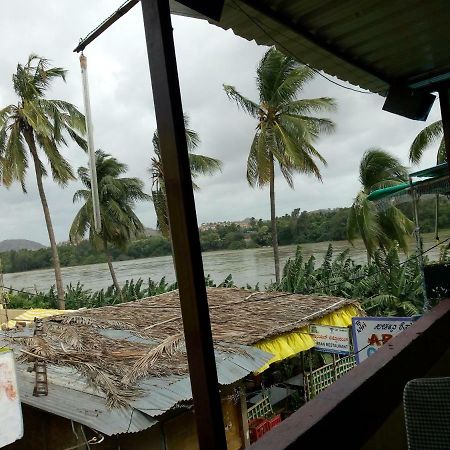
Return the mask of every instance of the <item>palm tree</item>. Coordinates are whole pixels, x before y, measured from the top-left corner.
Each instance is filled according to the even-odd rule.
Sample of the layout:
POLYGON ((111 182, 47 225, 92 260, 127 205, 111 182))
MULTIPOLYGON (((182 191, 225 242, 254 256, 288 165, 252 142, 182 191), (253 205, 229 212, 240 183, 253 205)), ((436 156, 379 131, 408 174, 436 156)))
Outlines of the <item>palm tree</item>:
POLYGON ((274 162, 278 162, 282 174, 291 188, 294 186, 293 177, 295 173, 311 174, 321 180, 321 174, 315 159, 326 165, 326 161, 313 145, 321 133, 334 131, 334 123, 328 119, 311 116, 308 114, 334 110, 336 101, 327 97, 311 99, 297 99, 306 83, 314 78, 315 72, 308 67, 301 65, 291 57, 284 55, 273 47, 265 53, 258 67, 256 80, 259 93, 259 101, 255 102, 243 96, 232 86, 224 85, 225 92, 231 100, 236 101, 237 105, 258 121, 255 134, 247 161, 247 179, 250 185, 262 187, 269 184, 272 231, 272 240, 274 255, 276 283, 280 281, 279 257, 275 205, 275 173, 274 162))
POLYGON ((133 211, 136 201, 150 200, 150 196, 143 192, 144 184, 139 178, 120 177, 127 171, 127 166, 111 156, 97 149, 96 154, 96 163, 101 221, 101 230, 98 234, 95 230, 92 202, 91 184, 89 170, 83 166, 78 169, 78 175, 85 188, 77 191, 73 198, 74 203, 78 201, 85 201, 75 217, 70 229, 69 236, 71 243, 78 244, 88 232, 90 243, 95 249, 106 252, 108 265, 116 292, 120 296, 121 290, 117 280, 112 262, 112 258, 108 250, 108 244, 124 249, 130 240, 142 234, 145 227, 133 211))
MULTIPOLYGON (((447 161, 445 144, 443 136, 442 120, 438 120, 424 128, 416 137, 410 147, 409 156, 410 162, 417 165, 420 161, 424 151, 438 141, 439 141, 439 145, 436 156, 436 163, 439 164, 447 161)), ((439 194, 435 194, 435 237, 438 242, 439 240, 438 226, 439 212, 439 194)))
POLYGON ((359 234, 362 239, 366 248, 369 262, 377 249, 381 248, 385 250, 390 249, 395 241, 406 254, 408 251, 408 237, 413 232, 414 224, 397 208, 393 206, 389 207, 385 210, 378 210, 374 203, 366 198, 373 191, 381 188, 393 186, 406 182, 409 176, 406 169, 399 160, 383 150, 374 148, 365 152, 360 164, 359 177, 362 187, 351 207, 347 225, 348 241, 353 242, 359 234))
MULTIPOLYGON (((163 236, 170 239, 170 231, 167 210, 167 203, 165 186, 164 181, 164 173, 161 156, 158 133, 155 130, 152 141, 155 155, 151 160, 151 166, 150 170, 152 177, 152 199, 154 206, 159 228, 163 236)), ((222 169, 222 164, 220 160, 203 155, 195 154, 196 149, 201 142, 197 133, 189 128, 189 119, 185 115, 184 121, 186 132, 186 138, 189 155, 190 168, 192 178, 194 179, 201 175, 212 175, 222 169)), ((194 190, 198 190, 199 186, 193 181, 193 186, 194 190)))
POLYGON ((438 141, 439 141, 439 145, 436 156, 437 165, 446 161, 446 153, 443 135, 442 120, 438 120, 424 128, 416 137, 411 145, 409 152, 409 159, 411 163, 416 164, 420 162, 424 151, 438 141))
POLYGON ((57 247, 49 209, 43 185, 43 179, 48 173, 41 159, 44 154, 50 167, 52 178, 62 187, 75 178, 69 163, 63 157, 59 151, 60 145, 67 145, 67 136, 85 150, 87 145, 82 137, 85 131, 85 122, 83 114, 72 104, 61 100, 50 100, 45 98, 46 91, 54 80, 60 78, 65 81, 66 71, 59 67, 51 67, 48 60, 32 54, 25 65, 18 64, 16 72, 13 76, 13 86, 18 98, 18 103, 9 105, 0 110, 0 173, 1 181, 7 188, 15 181, 20 182, 24 193, 26 191, 25 181, 30 153, 33 162, 39 194, 44 214, 51 247, 58 299, 59 308, 64 309, 64 291, 57 247))

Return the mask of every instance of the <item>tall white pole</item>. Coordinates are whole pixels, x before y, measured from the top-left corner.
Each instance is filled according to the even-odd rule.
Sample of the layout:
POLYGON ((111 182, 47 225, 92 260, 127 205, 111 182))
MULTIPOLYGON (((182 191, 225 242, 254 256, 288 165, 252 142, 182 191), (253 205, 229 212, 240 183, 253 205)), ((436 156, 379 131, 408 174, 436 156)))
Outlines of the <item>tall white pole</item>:
POLYGON ((80 56, 80 62, 82 78, 85 113, 85 117, 87 134, 87 138, 89 157, 90 177, 94 219, 94 229, 98 234, 101 230, 101 220, 97 178, 96 165, 95 150, 93 136, 92 116, 91 112, 89 90, 87 68, 87 59, 82 53, 80 56))

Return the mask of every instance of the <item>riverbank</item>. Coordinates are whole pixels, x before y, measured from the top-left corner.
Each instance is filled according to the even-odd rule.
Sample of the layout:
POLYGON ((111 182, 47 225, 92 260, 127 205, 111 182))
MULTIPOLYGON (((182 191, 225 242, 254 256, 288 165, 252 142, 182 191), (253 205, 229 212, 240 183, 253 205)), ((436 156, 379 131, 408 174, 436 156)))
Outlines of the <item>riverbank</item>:
MULTIPOLYGON (((349 249, 339 252, 334 252, 330 244, 321 261, 308 257, 298 250, 293 258, 288 260, 284 266, 282 281, 278 284, 272 283, 263 289, 248 284, 244 286, 236 285, 230 273, 221 283, 216 284, 208 275, 205 279, 207 286, 230 287, 242 287, 255 290, 274 290, 304 294, 319 294, 360 300, 367 313, 374 315, 385 315, 408 316, 420 314, 424 303, 421 287, 421 278, 416 260, 412 257, 402 263, 396 250, 392 248, 387 255, 379 251, 370 264, 357 264, 349 255, 349 249)), ((91 308, 144 298, 176 289, 176 284, 167 282, 164 277, 158 282, 148 279, 145 283, 142 279, 126 281, 119 293, 113 286, 95 291, 86 288, 80 283, 75 286, 67 286, 65 294, 66 309, 91 308)), ((57 308, 58 301, 54 288, 47 292, 37 292, 32 294, 23 292, 7 292, 8 308, 57 308)))

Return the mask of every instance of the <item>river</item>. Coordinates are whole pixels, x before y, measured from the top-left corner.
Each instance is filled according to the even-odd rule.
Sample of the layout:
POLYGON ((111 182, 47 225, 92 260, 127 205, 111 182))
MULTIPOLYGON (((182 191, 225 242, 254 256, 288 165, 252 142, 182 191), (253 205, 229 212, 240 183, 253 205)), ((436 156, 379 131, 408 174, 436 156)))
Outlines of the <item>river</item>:
MULTIPOLYGON (((273 267, 273 255, 270 247, 252 249, 203 252, 204 272, 209 274, 216 283, 223 281, 228 274, 232 274, 236 286, 244 286, 248 283, 253 286, 257 283, 262 287, 274 280, 273 267)), ((171 282, 175 280, 173 265, 171 256, 157 257, 124 261, 114 263, 118 280, 122 284, 128 279, 135 279, 142 278, 147 281, 148 277, 158 281, 164 276, 171 282)), ((81 266, 67 267, 62 269, 64 285, 81 283, 85 288, 96 289, 105 288, 112 284, 108 268, 106 263, 81 266)), ((54 283, 54 273, 52 269, 45 269, 4 275, 4 282, 5 286, 33 291, 38 290, 47 291, 54 283)), ((362 241, 356 241, 353 247, 346 241, 332 242, 335 255, 347 248, 350 248, 350 255, 356 262, 361 263, 366 262, 366 253, 362 241)), ((328 242, 301 244, 305 258, 314 255, 319 265, 328 247, 328 242)), ((282 266, 288 258, 295 254, 296 246, 280 246, 280 257, 282 266)), ((435 242, 431 233, 424 235, 424 249, 431 247, 435 242)), ((439 253, 439 247, 428 253, 432 259, 436 259, 439 253)), ((414 248, 413 241, 410 248, 414 248)))

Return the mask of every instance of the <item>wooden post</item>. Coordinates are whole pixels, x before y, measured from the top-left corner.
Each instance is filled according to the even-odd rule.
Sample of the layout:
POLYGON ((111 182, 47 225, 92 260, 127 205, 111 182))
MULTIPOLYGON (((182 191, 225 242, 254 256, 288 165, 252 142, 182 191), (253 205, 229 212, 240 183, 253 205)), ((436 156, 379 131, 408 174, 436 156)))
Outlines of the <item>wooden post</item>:
POLYGON ((334 381, 336 381, 338 377, 337 378, 336 363, 336 354, 334 353, 332 354, 333 358, 333 367, 334 381))
POLYGON ((243 438, 244 442, 244 448, 247 448, 250 444, 250 439, 248 423, 248 414, 246 397, 246 393, 244 384, 242 383, 239 388, 240 396, 240 405, 242 425, 243 438))
POLYGON ((169 4, 169 0, 141 0, 143 17, 158 131, 165 182, 170 229, 181 307, 199 443, 200 450, 226 450, 227 447, 221 405, 204 276, 199 235, 190 170, 175 52, 169 4))
POLYGON ((448 164, 448 169, 449 177, 450 179, 450 105, 449 88, 441 88, 439 91, 439 97, 441 112, 442 124, 446 155, 446 159, 448 164))

